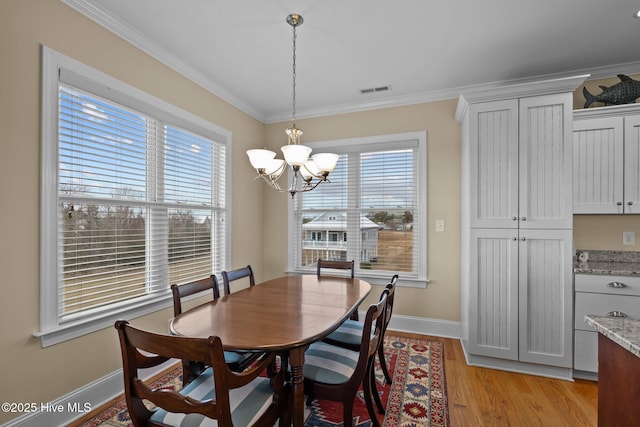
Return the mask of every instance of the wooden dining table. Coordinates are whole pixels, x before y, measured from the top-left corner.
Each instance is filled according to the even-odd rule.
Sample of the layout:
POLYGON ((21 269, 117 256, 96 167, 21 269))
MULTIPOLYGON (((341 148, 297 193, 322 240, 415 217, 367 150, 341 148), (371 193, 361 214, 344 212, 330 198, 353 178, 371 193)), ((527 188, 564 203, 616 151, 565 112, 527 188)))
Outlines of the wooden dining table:
POLYGON ((305 351, 310 344, 325 337, 335 330, 363 301, 371 290, 371 285, 364 280, 338 277, 318 277, 314 275, 292 275, 272 279, 238 291, 195 307, 176 316, 170 323, 170 329, 173 334, 196 337, 219 336, 226 350, 287 352, 290 367, 293 397, 292 422, 294 426, 304 426, 304 406, 303 371, 305 351))

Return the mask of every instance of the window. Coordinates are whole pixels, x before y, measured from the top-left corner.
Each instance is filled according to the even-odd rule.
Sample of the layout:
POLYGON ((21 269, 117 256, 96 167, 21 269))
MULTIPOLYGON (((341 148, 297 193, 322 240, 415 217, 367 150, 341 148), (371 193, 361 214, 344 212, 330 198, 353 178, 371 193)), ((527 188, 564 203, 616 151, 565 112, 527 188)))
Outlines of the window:
POLYGON ((110 325, 118 318, 132 318, 170 305, 169 284, 194 280, 224 269, 227 253, 227 160, 229 133, 203 120, 51 50, 43 48, 42 222, 41 333, 45 346, 110 325))
POLYGON ((328 176, 331 182, 322 184, 312 191, 298 194, 290 201, 289 219, 289 269, 298 272, 313 271, 318 258, 338 260, 354 260, 358 276, 382 282, 397 272, 405 285, 420 287, 426 285, 426 132, 410 133, 307 144, 315 150, 335 152, 340 155, 336 169, 328 176), (325 232, 329 239, 320 242, 312 237, 325 232))

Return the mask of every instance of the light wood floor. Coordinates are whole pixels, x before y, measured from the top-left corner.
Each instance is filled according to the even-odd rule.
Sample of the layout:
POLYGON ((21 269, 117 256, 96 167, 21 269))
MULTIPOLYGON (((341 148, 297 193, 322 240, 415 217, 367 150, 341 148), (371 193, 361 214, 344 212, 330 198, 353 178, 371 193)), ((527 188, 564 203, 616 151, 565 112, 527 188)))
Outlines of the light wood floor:
MULTIPOLYGON (((564 427, 595 427, 597 423, 597 382, 578 380, 574 382, 467 366, 459 340, 389 331, 389 333, 443 342, 451 427, 564 427)), ((104 408, 100 408, 68 426, 77 426, 104 408)), ((118 398, 103 407, 116 403, 118 398)))
MULTIPOLYGON (((445 365, 449 404, 451 427, 483 426, 512 427, 534 427, 539 426, 568 427, 597 426, 597 382, 577 380, 575 382, 468 366, 459 340, 427 336, 431 340, 444 342, 445 365)), ((391 334, 405 335, 391 330, 391 334)), ((406 336, 416 336, 411 333, 406 336)))

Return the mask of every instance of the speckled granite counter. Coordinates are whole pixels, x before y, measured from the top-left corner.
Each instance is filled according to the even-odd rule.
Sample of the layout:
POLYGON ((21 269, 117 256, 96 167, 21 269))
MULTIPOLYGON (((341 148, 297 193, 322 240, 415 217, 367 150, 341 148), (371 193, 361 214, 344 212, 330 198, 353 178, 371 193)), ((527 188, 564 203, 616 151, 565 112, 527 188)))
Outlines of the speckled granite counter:
MULTIPOLYGON (((574 273, 579 274, 609 275, 614 276, 619 276, 640 277, 640 252, 608 251, 602 251, 588 250, 589 258, 587 262, 581 262, 574 259, 574 273)), ((578 253, 583 252, 582 250, 577 250, 578 253)))
POLYGON ((640 319, 633 318, 629 317, 623 318, 604 316, 585 315, 585 323, 594 328, 598 332, 602 334, 638 357, 640 357, 640 319))

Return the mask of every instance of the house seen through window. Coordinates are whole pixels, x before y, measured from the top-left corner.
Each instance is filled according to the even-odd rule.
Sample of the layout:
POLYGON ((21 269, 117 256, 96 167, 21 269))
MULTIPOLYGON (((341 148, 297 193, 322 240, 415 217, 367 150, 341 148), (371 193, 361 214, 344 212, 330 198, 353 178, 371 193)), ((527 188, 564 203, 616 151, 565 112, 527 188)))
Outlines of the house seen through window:
POLYGON ((311 192, 297 193, 291 204, 293 222, 289 223, 291 240, 290 261, 293 270, 305 271, 313 268, 319 258, 344 261, 353 259, 360 277, 373 276, 385 277, 392 273, 398 273, 406 279, 420 281, 426 277, 426 270, 422 261, 426 259, 425 235, 426 199, 425 169, 426 133, 412 133, 343 141, 334 145, 322 145, 323 150, 329 147, 340 156, 337 166, 329 177, 331 182, 321 185, 311 192))

